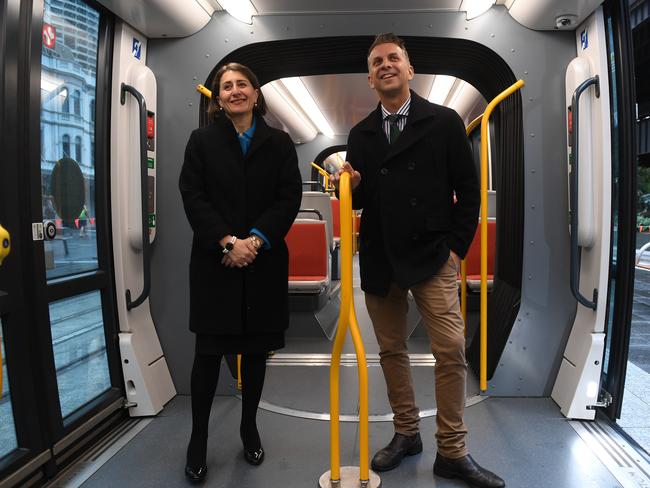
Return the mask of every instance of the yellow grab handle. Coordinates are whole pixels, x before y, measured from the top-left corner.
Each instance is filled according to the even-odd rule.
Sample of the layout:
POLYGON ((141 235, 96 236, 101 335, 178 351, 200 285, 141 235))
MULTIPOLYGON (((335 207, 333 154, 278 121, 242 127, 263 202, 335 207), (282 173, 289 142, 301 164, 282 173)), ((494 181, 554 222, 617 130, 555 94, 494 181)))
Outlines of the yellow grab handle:
POLYGON ((203 95, 210 99, 212 98, 212 92, 208 88, 201 84, 198 84, 195 89, 203 95))
POLYGON ((489 118, 492 112, 500 102, 525 85, 524 80, 519 80, 494 98, 488 105, 481 119, 481 165, 480 186, 481 200, 480 219, 481 253, 480 314, 480 391, 487 391, 487 257, 488 221, 488 201, 487 197, 488 177, 488 134, 489 118))
POLYGON ((11 250, 11 240, 9 232, 4 228, 0 224, 0 266, 4 259, 10 254, 11 250))

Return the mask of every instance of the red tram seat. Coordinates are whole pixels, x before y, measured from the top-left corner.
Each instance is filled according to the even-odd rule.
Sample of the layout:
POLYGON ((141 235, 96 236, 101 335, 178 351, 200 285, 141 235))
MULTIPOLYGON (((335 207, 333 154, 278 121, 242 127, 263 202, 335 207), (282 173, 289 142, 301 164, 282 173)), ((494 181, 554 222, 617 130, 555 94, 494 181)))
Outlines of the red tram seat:
POLYGON ((289 293, 310 294, 319 294, 328 287, 330 283, 328 260, 329 252, 325 221, 306 219, 296 219, 285 238, 289 251, 289 293))
MULTIPOLYGON (((480 291, 480 254, 481 250, 480 227, 480 223, 476 230, 474 238, 465 259, 466 263, 467 277, 467 285, 472 291, 480 291)), ((488 268, 487 272, 488 284, 488 290, 491 290, 493 285, 495 252, 496 244, 496 220, 492 219, 488 219, 488 268)))

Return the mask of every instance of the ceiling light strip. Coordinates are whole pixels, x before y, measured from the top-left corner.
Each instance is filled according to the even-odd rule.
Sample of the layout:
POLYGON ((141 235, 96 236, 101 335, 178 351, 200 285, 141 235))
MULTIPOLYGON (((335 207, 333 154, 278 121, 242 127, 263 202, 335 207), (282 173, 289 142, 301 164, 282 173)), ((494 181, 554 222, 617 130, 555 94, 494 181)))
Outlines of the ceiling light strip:
POLYGON ((279 80, 287 89, 291 95, 321 133, 326 136, 332 138, 334 137, 334 131, 322 112, 302 81, 299 77, 292 77, 279 80))
POLYGON ((258 14, 258 12, 249 0, 218 0, 218 2, 224 10, 226 10, 232 17, 241 22, 248 24, 252 24, 252 16, 258 14))
POLYGON ((445 75, 436 75, 433 82, 428 98, 429 101, 436 104, 443 105, 445 102, 456 80, 456 77, 445 75))

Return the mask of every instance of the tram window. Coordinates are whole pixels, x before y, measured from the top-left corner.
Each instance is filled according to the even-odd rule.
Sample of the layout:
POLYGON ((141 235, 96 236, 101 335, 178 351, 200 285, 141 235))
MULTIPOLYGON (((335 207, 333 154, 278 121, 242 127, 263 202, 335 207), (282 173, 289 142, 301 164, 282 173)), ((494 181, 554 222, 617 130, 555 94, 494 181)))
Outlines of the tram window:
POLYGON ((0 318, 0 336, 2 336, 2 341, 0 341, 0 347, 2 347, 2 374, 3 378, 2 387, 2 391, 0 397, 0 459, 17 448, 17 444, 11 398, 9 388, 4 342, 4 335, 2 329, 2 321, 0 318))
POLYGON ((100 291, 96 291, 86 294, 72 297, 51 303, 49 308, 52 340, 62 417, 65 417, 112 387, 108 367, 100 291))
POLYGON ((90 210, 96 208, 94 189, 95 171, 94 155, 89 151, 95 138, 95 110, 99 29, 99 12, 81 0, 45 0, 44 21, 56 29, 58 39, 51 46, 43 45, 41 56, 42 77, 41 94, 41 173, 43 184, 42 200, 53 202, 56 212, 57 235, 55 239, 45 243, 45 260, 48 280, 95 270, 98 266, 95 216, 90 210), (53 175, 57 166, 61 169, 56 189, 53 185, 53 175), (64 96, 60 112, 55 101, 64 96), (57 150, 58 140, 62 147, 57 150))

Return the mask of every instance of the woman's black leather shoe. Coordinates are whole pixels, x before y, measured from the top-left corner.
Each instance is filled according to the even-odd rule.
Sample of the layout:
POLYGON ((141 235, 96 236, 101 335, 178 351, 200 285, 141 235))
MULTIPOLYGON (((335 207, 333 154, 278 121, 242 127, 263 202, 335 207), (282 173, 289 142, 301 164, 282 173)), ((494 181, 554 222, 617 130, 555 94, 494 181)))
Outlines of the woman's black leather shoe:
POLYGON ((190 480, 194 482, 200 482, 204 481, 207 475, 207 469, 208 471, 207 465, 202 465, 195 469, 190 466, 191 465, 186 465, 185 470, 185 476, 190 480))
POLYGON ((263 462, 264 458, 264 451, 262 447, 255 450, 247 450, 245 447, 243 451, 246 461, 250 464, 255 466, 259 465, 263 462))

